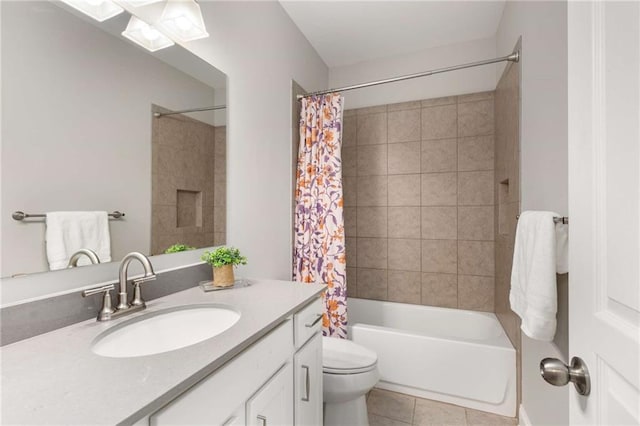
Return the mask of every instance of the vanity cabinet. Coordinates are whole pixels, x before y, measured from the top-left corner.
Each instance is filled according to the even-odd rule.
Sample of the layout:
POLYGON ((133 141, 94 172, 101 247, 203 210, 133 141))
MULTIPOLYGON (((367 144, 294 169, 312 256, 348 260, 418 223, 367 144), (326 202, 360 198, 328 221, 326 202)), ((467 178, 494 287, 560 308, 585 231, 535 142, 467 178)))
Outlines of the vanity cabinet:
POLYGON ((154 426, 181 425, 223 425, 228 426, 253 425, 257 426, 278 425, 322 425, 322 341, 318 317, 321 313, 322 306, 319 298, 303 308, 264 337, 149 417, 148 424, 154 426))
POLYGON ((295 382, 295 425, 314 426, 322 424, 322 407, 323 391, 322 382, 323 378, 322 373, 322 337, 318 332, 294 356, 295 382))
POLYGON ((294 420, 293 399, 293 368, 291 363, 287 363, 248 401, 246 407, 247 417, 246 426, 288 425, 292 425, 294 420))

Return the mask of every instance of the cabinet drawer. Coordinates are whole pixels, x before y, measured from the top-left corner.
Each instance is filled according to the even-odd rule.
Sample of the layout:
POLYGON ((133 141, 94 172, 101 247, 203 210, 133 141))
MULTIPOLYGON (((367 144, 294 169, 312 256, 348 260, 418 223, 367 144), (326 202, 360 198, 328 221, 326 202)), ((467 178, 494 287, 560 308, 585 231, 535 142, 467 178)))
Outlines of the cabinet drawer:
POLYGON ((295 345, 296 349, 302 347, 304 343, 320 331, 322 327, 322 311, 323 313, 322 299, 319 297, 313 301, 294 315, 295 345))
POLYGON ((245 422, 238 414, 238 405, 243 403, 289 360, 293 350, 292 333, 292 322, 288 320, 250 347, 151 416, 149 425, 211 425, 234 424, 238 421, 245 422))

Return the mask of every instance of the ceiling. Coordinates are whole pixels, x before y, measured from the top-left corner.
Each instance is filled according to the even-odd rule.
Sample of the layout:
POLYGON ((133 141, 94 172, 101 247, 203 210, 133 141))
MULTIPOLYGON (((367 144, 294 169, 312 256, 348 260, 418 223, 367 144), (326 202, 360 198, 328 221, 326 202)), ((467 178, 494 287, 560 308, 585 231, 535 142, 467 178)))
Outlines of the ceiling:
POLYGON ((505 0, 491 1, 398 1, 394 0, 380 1, 300 1, 280 0, 281 5, 330 68, 381 58, 413 53, 424 49, 491 37, 495 35, 505 4, 505 0))

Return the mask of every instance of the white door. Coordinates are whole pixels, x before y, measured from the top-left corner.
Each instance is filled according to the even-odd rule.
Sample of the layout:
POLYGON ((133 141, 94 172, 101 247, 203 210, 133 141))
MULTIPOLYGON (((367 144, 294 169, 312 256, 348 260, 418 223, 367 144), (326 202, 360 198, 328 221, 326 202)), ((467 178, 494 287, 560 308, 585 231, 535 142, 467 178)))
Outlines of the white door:
POLYGON ((640 219, 639 212, 640 176, 640 2, 602 2, 568 2, 569 154, 570 265, 569 284, 569 327, 571 356, 582 357, 591 374, 591 395, 584 397, 571 390, 570 405, 571 424, 623 425, 640 423, 640 361, 639 357, 640 309, 639 269, 640 219))
POLYGON ((322 350, 322 335, 318 333, 311 339, 295 354, 294 359, 295 377, 294 381, 295 385, 294 393, 295 397, 295 413, 294 418, 296 426, 315 426, 322 425, 323 419, 323 395, 322 350))

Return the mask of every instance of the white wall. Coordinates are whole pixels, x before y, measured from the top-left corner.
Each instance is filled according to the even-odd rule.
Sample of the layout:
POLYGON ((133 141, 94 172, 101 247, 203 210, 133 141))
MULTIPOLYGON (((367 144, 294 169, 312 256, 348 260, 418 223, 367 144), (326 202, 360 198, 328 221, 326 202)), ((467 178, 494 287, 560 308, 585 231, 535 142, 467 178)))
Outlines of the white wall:
MULTIPOLYGON (((516 43, 518 37, 522 36, 522 57, 521 160, 522 210, 551 210, 566 216, 568 207, 567 138, 567 8, 566 2, 510 1, 506 5, 496 38, 498 56, 508 54, 516 43)), ((543 357, 565 358, 555 345, 530 339, 524 336, 522 342, 522 404, 533 425, 568 425, 569 387, 555 388, 545 383, 539 376, 538 364, 543 357)), ((499 67, 497 77, 501 75, 503 67, 499 67)), ((558 309, 567 309, 566 304, 558 309)))
MULTIPOLYGON (((428 49, 412 54, 385 58, 342 67, 331 68, 329 74, 329 86, 333 88, 404 75, 496 57, 496 42, 494 38, 490 38, 441 47, 428 49)), ((446 73, 363 89, 345 92, 345 104, 347 109, 369 106, 485 91, 496 89, 495 65, 486 66, 446 73)))
POLYGON ((2 193, 2 275, 48 270, 44 248, 44 221, 18 223, 10 217, 13 210, 36 213, 59 210, 118 210, 126 212, 126 220, 110 222, 113 259, 118 260, 127 252, 135 250, 149 253, 151 222, 151 103, 175 109, 213 104, 214 90, 137 48, 104 32, 49 2, 2 2, 2 193))
POLYGON ((243 275, 270 278, 290 279, 292 268, 291 236, 292 232, 291 110, 291 79, 295 80, 310 91, 326 88, 328 72, 327 67, 277 2, 241 2, 200 2, 205 21, 210 37, 185 44, 187 48, 228 75, 227 97, 228 101, 227 182, 227 241, 247 254, 249 264, 238 272, 243 275))

